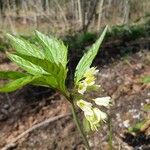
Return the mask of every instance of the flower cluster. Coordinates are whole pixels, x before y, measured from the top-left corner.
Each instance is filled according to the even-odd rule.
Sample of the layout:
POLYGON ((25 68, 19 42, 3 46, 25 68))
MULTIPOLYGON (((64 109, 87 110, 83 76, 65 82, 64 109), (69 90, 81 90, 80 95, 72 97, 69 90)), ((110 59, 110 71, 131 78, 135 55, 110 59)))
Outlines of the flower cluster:
POLYGON ((96 79, 95 74, 96 76, 99 71, 100 70, 98 70, 94 67, 93 67, 89 69, 85 72, 85 73, 83 77, 85 79, 81 81, 80 80, 78 87, 78 91, 80 94, 84 94, 87 89, 87 88, 92 86, 92 88, 100 87, 98 86, 100 85, 95 85, 95 81, 96 79))
MULTIPOLYGON (((100 123, 101 121, 106 122, 107 116, 107 114, 99 109, 100 108, 94 107, 93 107, 92 103, 86 101, 82 99, 78 100, 77 101, 77 105, 84 113, 85 119, 89 122, 91 130, 96 131, 94 130, 99 130, 97 129, 100 125, 100 123)), ((95 81, 96 79, 95 75, 99 72, 98 71, 96 68, 92 67, 85 72, 84 76, 84 80, 80 81, 78 85, 78 92, 83 95, 90 86, 95 87, 99 87, 99 85, 95 85, 95 81)), ((111 98, 109 97, 103 97, 99 98, 93 99, 91 100, 97 105, 102 106, 108 108, 109 108, 111 100, 111 98)))

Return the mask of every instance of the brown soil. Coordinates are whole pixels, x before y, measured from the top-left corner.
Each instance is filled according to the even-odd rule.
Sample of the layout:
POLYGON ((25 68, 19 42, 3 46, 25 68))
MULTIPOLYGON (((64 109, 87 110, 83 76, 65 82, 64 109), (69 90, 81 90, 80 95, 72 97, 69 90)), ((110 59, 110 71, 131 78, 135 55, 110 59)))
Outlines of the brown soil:
MULTIPOLYGON (((113 100, 113 105, 109 113, 111 116, 113 132, 113 149, 120 150, 146 150, 150 149, 150 134, 147 129, 142 135, 134 135, 127 133, 127 128, 142 120, 150 115, 150 113, 143 110, 143 106, 148 103, 150 103, 150 85, 141 83, 139 79, 143 76, 150 74, 150 52, 147 50, 143 50, 120 60, 99 68, 100 71, 97 82, 101 84, 105 91, 100 91, 96 93, 92 94, 92 96, 96 94, 100 96, 105 95, 110 95, 113 100)), ((70 107, 68 102, 56 92, 46 88, 27 86, 22 89, 10 94, 0 94, 0 148, 4 147, 7 143, 11 143, 13 139, 34 125, 47 119, 62 114, 66 114, 70 112, 70 107)), ((16 150, 81 150, 85 149, 74 123, 70 114, 65 117, 34 130, 19 140, 14 148, 16 150)), ((93 134, 89 135, 89 139, 92 150, 108 150, 108 129, 106 124, 99 131, 93 134)), ((5 61, 0 65, 0 69, 11 69, 17 70, 17 67, 6 61, 5 61)))

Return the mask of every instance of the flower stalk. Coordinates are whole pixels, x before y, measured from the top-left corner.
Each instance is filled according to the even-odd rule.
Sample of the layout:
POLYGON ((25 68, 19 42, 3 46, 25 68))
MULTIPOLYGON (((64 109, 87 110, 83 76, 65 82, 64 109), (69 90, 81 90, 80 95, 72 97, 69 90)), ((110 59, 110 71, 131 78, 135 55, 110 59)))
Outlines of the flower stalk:
POLYGON ((91 150, 88 140, 85 133, 84 132, 82 126, 81 128, 81 124, 79 118, 78 118, 75 106, 73 101, 72 99, 71 108, 72 112, 75 123, 80 134, 87 149, 87 150, 91 150))

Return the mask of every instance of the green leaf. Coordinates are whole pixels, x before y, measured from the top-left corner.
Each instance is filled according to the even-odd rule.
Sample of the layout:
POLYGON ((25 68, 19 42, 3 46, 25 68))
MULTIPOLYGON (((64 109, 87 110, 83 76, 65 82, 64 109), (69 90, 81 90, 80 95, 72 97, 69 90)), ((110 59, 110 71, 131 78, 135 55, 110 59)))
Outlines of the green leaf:
POLYGON ((128 128, 128 131, 131 132, 137 133, 141 131, 140 130, 145 123, 147 121, 145 120, 142 121, 137 123, 132 127, 128 128))
MULTIPOLYGON (((35 78, 30 84, 41 86, 56 88, 58 85, 57 81, 54 77, 50 76, 44 76, 44 75, 38 78, 35 78)), ((13 80, 28 76, 29 75, 20 72, 12 71, 0 71, 0 79, 11 79, 13 80)))
POLYGON ((22 57, 15 54, 13 54, 7 53, 9 58, 23 69, 29 73, 33 75, 46 74, 50 74, 47 72, 41 67, 31 62, 30 61, 23 58, 22 57))
POLYGON ((106 26, 103 32, 100 37, 92 46, 88 51, 89 52, 85 53, 79 62, 76 68, 75 76, 74 80, 76 85, 81 79, 82 79, 84 74, 88 68, 89 68, 98 52, 100 46, 105 36, 107 30, 107 26, 106 26))
MULTIPOLYGON (((11 35, 8 34, 9 39, 10 39, 13 46, 16 50, 16 54, 12 54, 8 53, 8 57, 24 70, 28 73, 38 77, 31 81, 29 84, 45 86, 55 88, 64 93, 66 93, 66 87, 65 82, 67 75, 67 71, 68 71, 66 67, 67 61, 67 48, 63 43, 63 42, 58 40, 54 38, 50 38, 47 36, 37 31, 36 32, 37 38, 40 45, 44 48, 40 52, 39 48, 27 41, 21 38, 15 37, 11 35)), ((16 79, 18 74, 17 73, 16 78, 13 72, 13 75, 7 75, 13 79, 16 79)))
POLYGON ((28 72, 34 75, 45 75, 48 77, 44 77, 41 82, 44 80, 44 86, 46 82, 45 81, 46 80, 49 86, 54 87, 62 91, 65 91, 65 81, 67 74, 67 70, 60 64, 58 65, 49 61, 45 59, 39 59, 35 57, 22 55, 9 54, 10 59, 12 59, 22 68, 28 72))
POLYGON ((59 63, 58 65, 49 61, 49 60, 44 59, 44 60, 36 58, 31 56, 26 56, 22 55, 20 56, 26 60, 30 61, 31 63, 35 64, 40 67, 48 73, 54 78, 56 79, 59 91, 60 90, 66 91, 65 90, 65 82, 67 74, 67 69, 66 69, 59 63))
POLYGON ((28 76, 20 78, 8 83, 2 87, 0 87, 0 92, 11 92, 16 90, 22 87, 23 86, 24 86, 29 83, 35 79, 35 77, 31 76, 28 76))
POLYGON ((144 83, 150 83, 150 76, 146 76, 148 77, 144 77, 143 80, 144 83))
POLYGON ((16 79, 27 76, 27 74, 21 73, 22 72, 12 71, 0 71, 0 79, 16 79))
POLYGON ((37 86, 41 86, 48 87, 57 88, 58 86, 58 84, 56 78, 55 78, 51 76, 44 76, 44 75, 40 77, 36 79, 35 79, 30 83, 37 86))
POLYGON ((146 111, 150 111, 150 104, 145 104, 144 107, 145 112, 146 111))
POLYGON ((57 78, 58 76, 62 76, 60 77, 64 78, 64 76, 67 72, 67 68, 66 70, 60 63, 58 64, 56 64, 48 60, 44 59, 39 59, 31 56, 19 55, 20 57, 32 63, 33 64, 34 64, 40 67, 48 73, 53 76, 57 78))
POLYGON ((51 62, 55 62, 57 64, 61 63, 64 67, 66 67, 67 61, 67 52, 68 52, 67 48, 63 43, 61 40, 58 40, 52 37, 49 37, 43 34, 38 31, 36 31, 36 33, 38 40, 42 46, 43 46, 46 59, 50 60, 51 62))
POLYGON ((17 52, 18 53, 29 56, 33 56, 41 59, 44 59, 44 55, 43 51, 38 48, 38 47, 33 44, 32 44, 29 42, 23 39, 16 37, 13 36, 9 34, 7 34, 7 35, 10 40, 13 47, 14 47, 17 52))

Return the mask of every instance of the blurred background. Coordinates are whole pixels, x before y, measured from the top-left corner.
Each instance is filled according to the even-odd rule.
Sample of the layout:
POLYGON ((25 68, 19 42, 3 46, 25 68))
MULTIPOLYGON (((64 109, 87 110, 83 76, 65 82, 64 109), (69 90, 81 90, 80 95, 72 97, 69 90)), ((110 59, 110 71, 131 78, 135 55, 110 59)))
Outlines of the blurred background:
POLYGON ((72 33, 82 30, 87 31, 99 31, 101 27, 105 26, 106 24, 111 25, 136 24, 142 21, 150 15, 150 0, 0 0, 0 31, 2 32, 6 31, 7 32, 11 32, 14 34, 18 34, 16 33, 28 35, 32 34, 35 29, 45 32, 61 35, 72 33))

